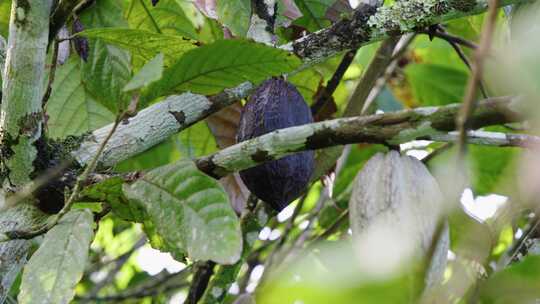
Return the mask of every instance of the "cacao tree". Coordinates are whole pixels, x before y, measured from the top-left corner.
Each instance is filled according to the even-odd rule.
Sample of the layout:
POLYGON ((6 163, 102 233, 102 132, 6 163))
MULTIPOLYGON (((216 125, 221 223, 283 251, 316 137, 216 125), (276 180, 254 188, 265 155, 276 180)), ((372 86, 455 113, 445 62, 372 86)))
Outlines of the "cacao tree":
POLYGON ((528 303, 540 302, 540 222, 537 205, 540 186, 539 88, 540 5, 531 0, 397 0, 393 1, 295 0, 0 0, 0 303, 528 303))

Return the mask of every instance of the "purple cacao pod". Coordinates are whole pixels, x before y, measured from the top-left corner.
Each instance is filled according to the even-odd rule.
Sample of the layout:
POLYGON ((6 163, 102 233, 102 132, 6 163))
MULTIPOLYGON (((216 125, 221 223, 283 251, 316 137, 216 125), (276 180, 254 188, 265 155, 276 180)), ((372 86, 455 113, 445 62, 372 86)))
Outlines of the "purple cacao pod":
MULTIPOLYGON (((79 36, 76 36, 73 40, 73 44, 76 51, 79 56, 85 61, 87 61, 89 54, 89 43, 87 38, 79 36)), ((72 28, 72 34, 75 34, 83 31, 84 27, 79 18, 75 17, 73 21, 72 28)))
MULTIPOLYGON (((237 135, 237 143, 280 129, 311 123, 313 119, 311 112, 298 90, 291 84, 281 79, 273 78, 261 84, 243 108, 237 135)), ((314 170, 314 151, 302 151, 277 160, 272 160, 246 170, 240 171, 240 175, 247 188, 260 199, 269 204, 275 209, 280 211, 303 193, 314 170)), ((261 156, 265 154, 265 150, 260 152, 261 156)))
POLYGON ((156 6, 159 1, 160 0, 153 0, 151 1, 153 6, 156 6))

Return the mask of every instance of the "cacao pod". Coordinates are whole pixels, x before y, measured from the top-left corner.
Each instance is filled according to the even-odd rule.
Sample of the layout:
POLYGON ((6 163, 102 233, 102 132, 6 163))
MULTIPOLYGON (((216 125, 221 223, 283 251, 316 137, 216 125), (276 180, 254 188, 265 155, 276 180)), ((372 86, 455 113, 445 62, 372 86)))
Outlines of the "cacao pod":
MULTIPOLYGON (((443 212, 443 195, 435 178, 429 173, 424 164, 415 158, 408 156, 401 156, 397 151, 391 151, 385 155, 380 153, 373 156, 364 166, 355 178, 353 190, 349 204, 351 230, 356 242, 363 254, 370 254, 365 251, 373 251, 373 255, 378 258, 385 249, 363 246, 363 240, 377 238, 382 242, 391 246, 398 243, 403 252, 399 253, 393 252, 392 255, 401 256, 406 259, 412 256, 421 257, 429 253, 443 212)), ((442 233, 436 246, 427 277, 428 285, 441 279, 446 263, 446 259, 449 243, 447 227, 443 227, 442 233)))
MULTIPOLYGON (((88 58, 89 54, 89 48, 90 50, 88 39, 84 37, 80 36, 76 36, 73 40, 73 44, 76 51, 79 56, 86 62, 88 58)), ((84 27, 79 18, 75 16, 73 21, 72 28, 72 35, 76 34, 80 32, 84 31, 84 27)))
MULTIPOLYGON (((306 124, 313 122, 311 111, 296 88, 291 84, 281 79, 271 78, 260 85, 243 108, 237 134, 237 142, 241 142, 279 129, 306 124)), ((240 171, 240 175, 247 188, 260 199, 269 204, 275 209, 280 211, 296 198, 302 194, 308 184, 314 169, 314 151, 302 151, 277 160, 273 160, 245 170, 240 171)), ((265 154, 263 150, 260 154, 265 154)))

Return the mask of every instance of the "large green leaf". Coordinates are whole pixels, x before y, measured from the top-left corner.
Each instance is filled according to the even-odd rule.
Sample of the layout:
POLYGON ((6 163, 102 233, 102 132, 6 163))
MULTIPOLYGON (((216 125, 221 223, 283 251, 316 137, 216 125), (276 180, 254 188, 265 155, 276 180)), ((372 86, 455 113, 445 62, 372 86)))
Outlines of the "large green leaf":
POLYGON ((251 0, 228 0, 226 1, 217 1, 217 5, 216 10, 218 16, 218 20, 228 28, 229 28, 234 35, 241 37, 245 37, 249 27, 250 22, 251 8, 251 0))
POLYGON ((191 161, 179 161, 179 162, 154 169, 133 184, 124 186, 124 192, 127 198, 141 205, 147 213, 157 232, 170 246, 174 246, 176 256, 186 253, 191 258, 197 260, 211 260, 224 264, 233 264, 239 259, 242 247, 242 241, 240 227, 238 219, 231 207, 226 193, 218 182, 199 171, 191 161))
MULTIPOLYGON (((118 110, 125 107, 129 99, 127 95, 122 92, 122 89, 131 77, 130 64, 130 57, 127 52, 99 40, 91 39, 90 44, 90 48, 88 61, 83 64, 82 80, 87 93, 95 100, 106 107, 114 113, 118 113, 118 110)), ((122 27, 128 25, 122 15, 122 5, 121 1, 107 0, 98 1, 80 17, 85 29, 111 27, 122 27)))
POLYGON ((48 131, 48 136, 52 138, 64 138, 70 135, 79 135, 98 128, 114 120, 114 115, 104 107, 96 102, 91 97, 87 95, 81 80, 80 60, 73 57, 63 65, 58 67, 55 80, 52 87, 52 93, 47 104, 47 114, 49 118, 47 123, 48 131))
POLYGON ((114 113, 118 113, 119 110, 125 108, 129 99, 128 95, 123 92, 123 88, 131 78, 130 63, 129 55, 124 51, 109 45, 100 40, 93 40, 90 45, 90 52, 88 62, 83 64, 83 83, 87 93, 100 103, 106 107, 114 113))
POLYGON ((516 304, 535 303, 540 299, 540 256, 536 255, 527 257, 522 261, 512 265, 503 270, 492 275, 487 281, 481 284, 480 293, 479 291, 481 302, 486 304, 491 303, 512 303, 516 304))
POLYGON ((275 76, 289 72, 300 65, 300 60, 292 54, 266 45, 242 40, 221 40, 187 52, 173 65, 164 71, 163 79, 149 86, 147 93, 147 100, 169 94, 187 91, 203 94, 215 94, 226 88, 233 87, 245 81, 258 83, 271 76, 275 76))
POLYGON ((460 102, 464 94, 464 90, 467 80, 467 74, 461 70, 455 69, 433 64, 410 64, 405 69, 405 73, 408 81, 412 88, 416 100, 423 106, 433 106, 442 105, 460 102))
POLYGON ((326 12, 335 1, 336 0, 296 0, 295 2, 302 13, 304 15, 298 19, 294 21, 294 24, 304 27, 311 32, 314 32, 320 29, 328 26, 330 22, 325 16, 326 12))
POLYGON ((151 59, 159 53, 164 53, 166 64, 169 64, 179 58, 185 52, 196 47, 196 41, 179 36, 162 34, 141 29, 115 28, 98 28, 94 29, 89 29, 79 34, 91 38, 97 38, 109 44, 112 44, 131 52, 132 55, 138 57, 145 62, 151 59))
POLYGON ((62 218, 60 222, 47 233, 43 242, 39 248, 30 259, 23 272, 21 290, 18 299, 20 303, 49 303, 54 304, 69 303, 75 294, 75 286, 82 276, 87 262, 89 246, 93 236, 93 215, 89 210, 72 210, 62 218))
POLYGON ((160 0, 155 7, 151 5, 149 1, 131 0, 126 15, 130 28, 140 29, 172 35, 179 35, 193 39, 197 39, 197 35, 196 30, 192 23, 186 15, 179 3, 175 0, 160 0), (143 6, 143 3, 146 7, 146 10, 143 6))

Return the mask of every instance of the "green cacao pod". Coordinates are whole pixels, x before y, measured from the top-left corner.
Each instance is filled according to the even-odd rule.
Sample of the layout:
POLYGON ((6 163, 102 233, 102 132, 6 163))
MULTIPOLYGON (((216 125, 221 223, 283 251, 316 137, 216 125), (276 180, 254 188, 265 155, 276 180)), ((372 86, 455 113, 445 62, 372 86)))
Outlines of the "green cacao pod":
MULTIPOLYGON (((279 129, 306 124, 313 122, 311 111, 296 88, 284 80, 276 78, 271 78, 260 85, 243 108, 237 134, 237 142, 241 142, 279 129)), ((259 198, 272 206, 276 210, 280 211, 292 201, 302 194, 308 184, 314 169, 314 151, 303 151, 277 160, 273 160, 239 172, 242 180, 250 191, 259 198)))

